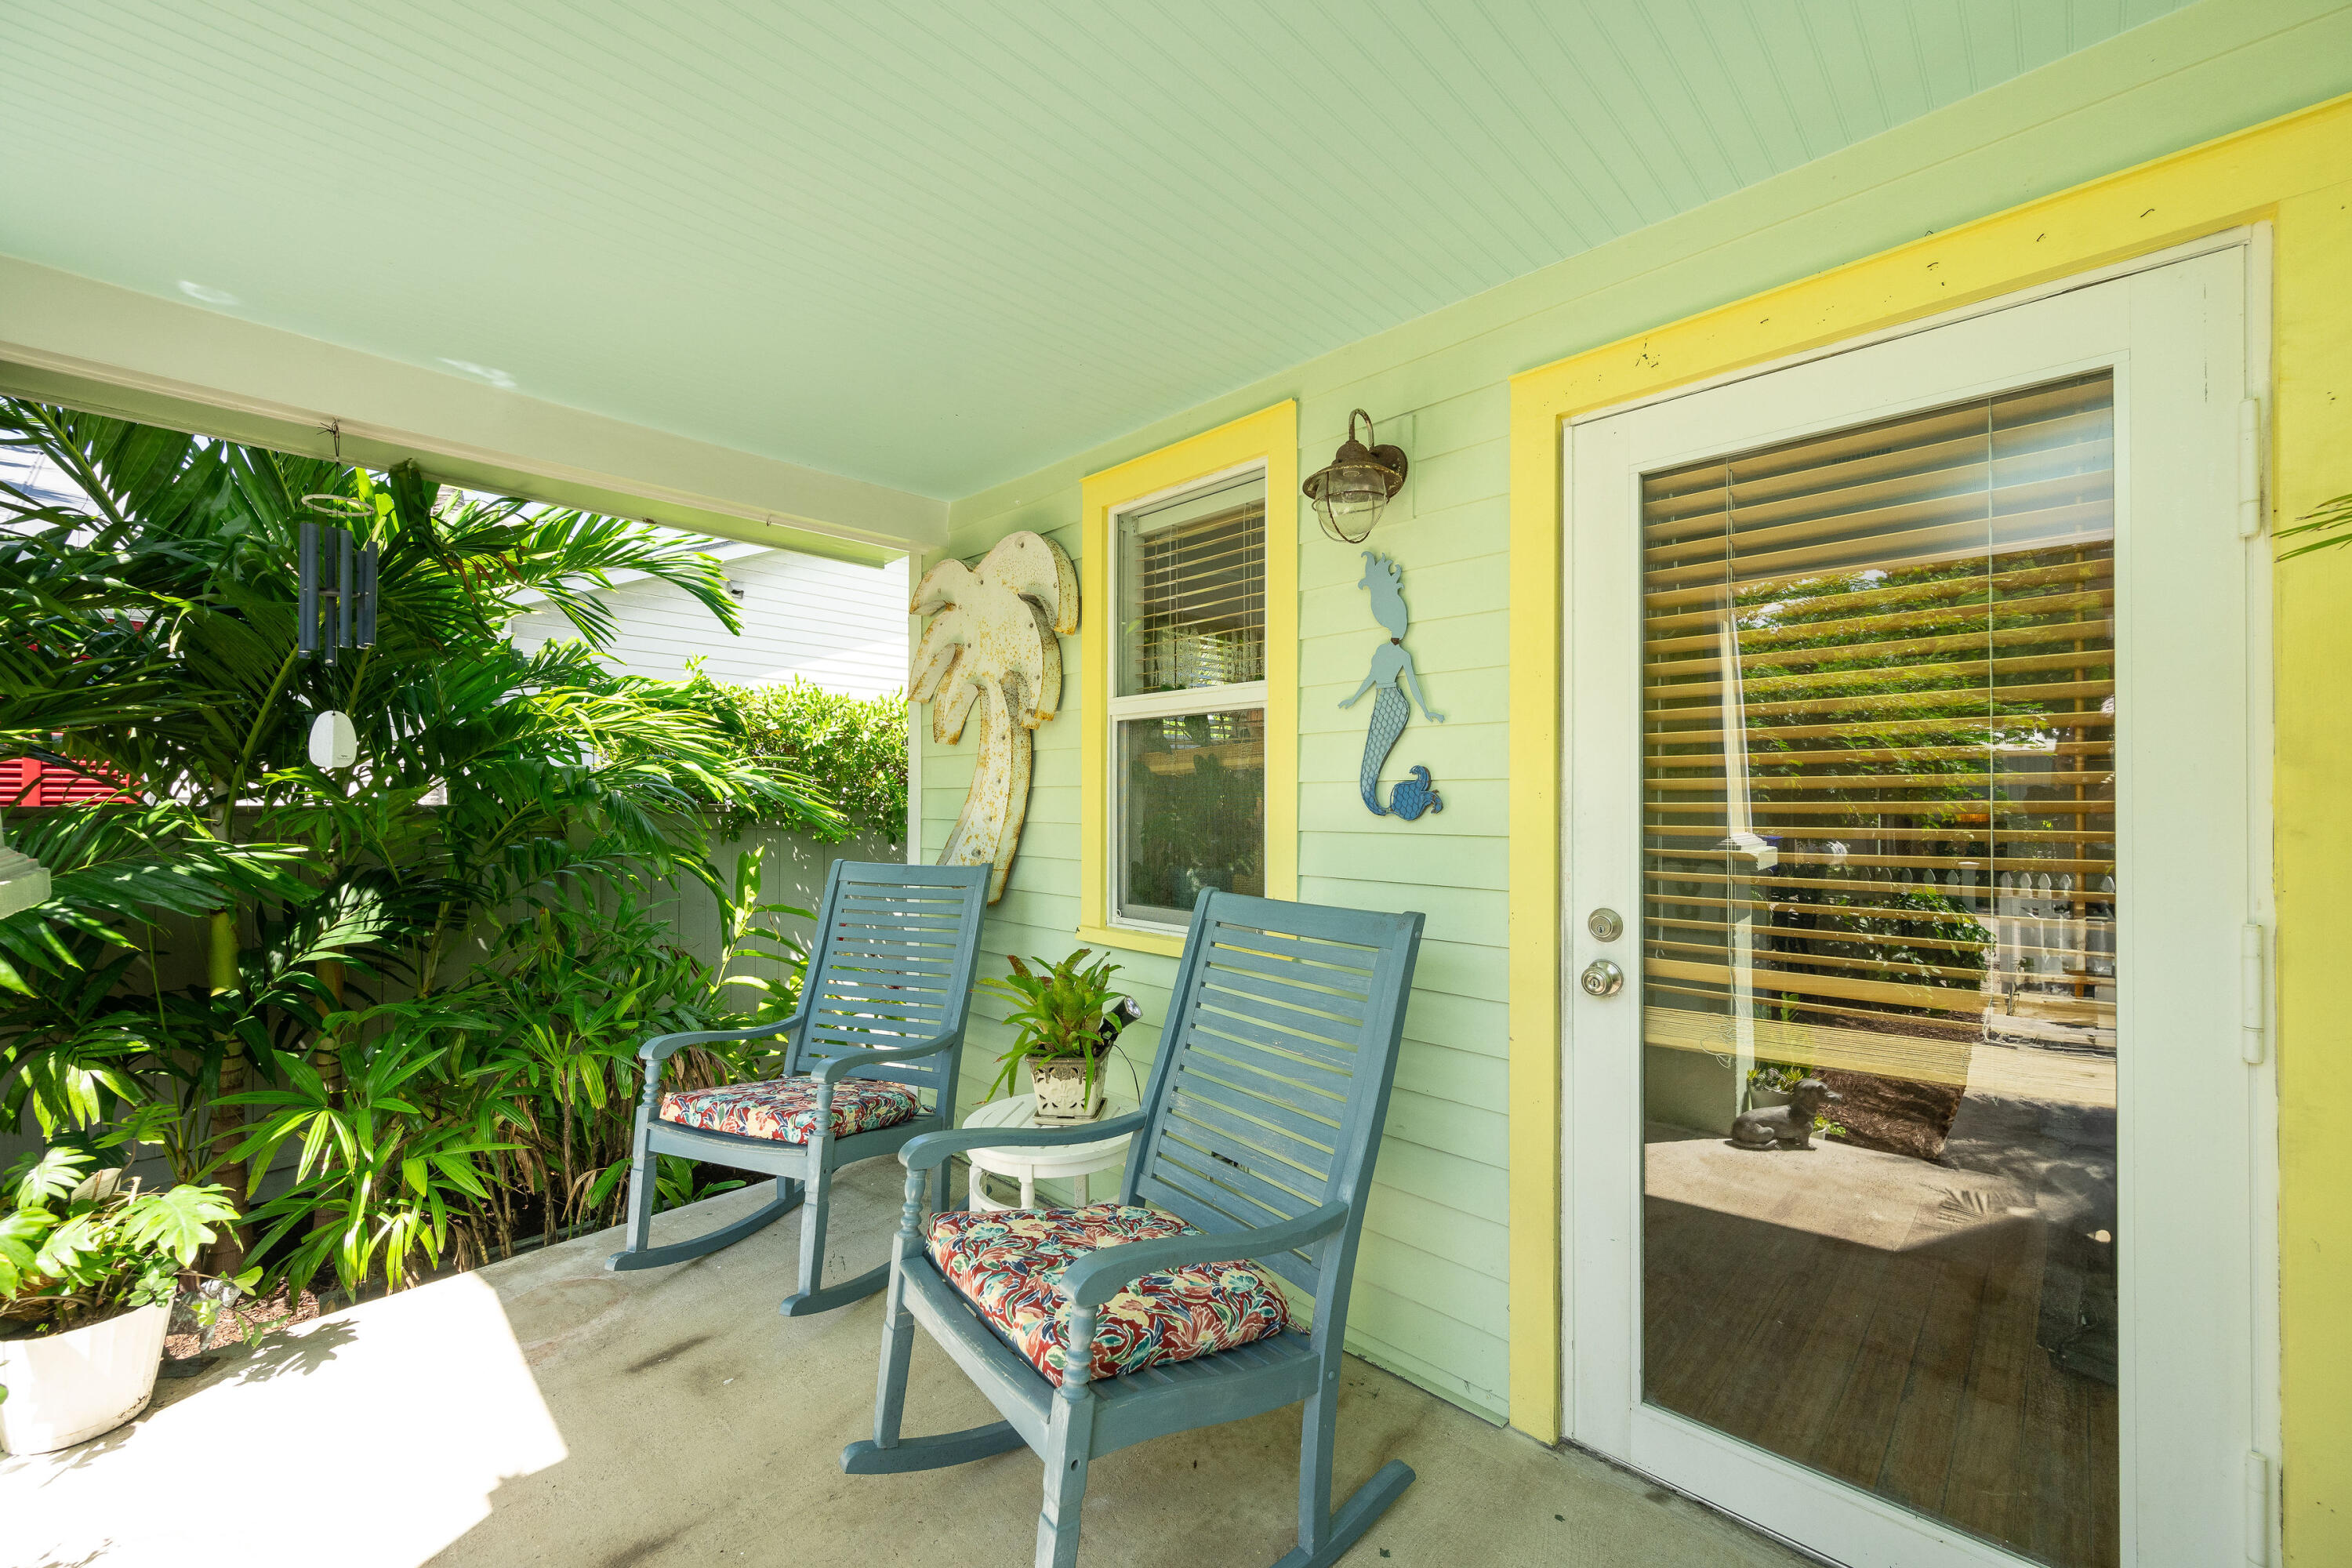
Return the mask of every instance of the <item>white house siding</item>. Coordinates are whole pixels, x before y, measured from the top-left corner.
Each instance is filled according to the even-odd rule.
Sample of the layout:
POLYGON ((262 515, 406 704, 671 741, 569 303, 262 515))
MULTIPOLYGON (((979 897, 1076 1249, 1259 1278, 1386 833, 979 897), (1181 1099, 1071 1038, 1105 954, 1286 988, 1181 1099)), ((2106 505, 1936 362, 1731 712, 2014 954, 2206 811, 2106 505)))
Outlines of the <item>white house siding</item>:
MULTIPOLYGON (((861 697, 879 696, 905 686, 908 652, 906 563, 869 567, 782 551, 761 550, 724 559, 726 575, 741 588, 742 635, 730 637, 705 608, 680 590, 656 580, 639 579, 603 591, 620 627, 610 657, 625 672, 669 679, 683 676, 688 660, 699 656, 712 678, 744 686, 775 684, 799 677, 826 689, 861 697)), ((577 636, 566 618, 550 609, 518 616, 511 632, 516 646, 532 651, 548 640, 577 636)))

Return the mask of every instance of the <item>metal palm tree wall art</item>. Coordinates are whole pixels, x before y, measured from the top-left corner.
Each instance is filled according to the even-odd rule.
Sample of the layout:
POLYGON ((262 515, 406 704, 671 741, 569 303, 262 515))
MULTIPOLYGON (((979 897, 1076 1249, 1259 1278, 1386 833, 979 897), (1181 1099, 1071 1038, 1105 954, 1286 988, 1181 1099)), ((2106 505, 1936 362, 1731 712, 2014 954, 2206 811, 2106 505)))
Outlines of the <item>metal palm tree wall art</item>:
POLYGON ((1076 632, 1080 594, 1072 563, 1058 544, 1025 531, 999 540, 974 570, 957 559, 940 563, 923 576, 911 600, 910 612, 931 616, 914 656, 911 700, 932 702, 932 733, 940 744, 956 744, 975 703, 981 710, 980 754, 962 810, 937 860, 940 865, 992 865, 988 902, 1002 898, 1025 814, 1034 731, 1058 710, 1063 678, 1057 637, 1076 632))

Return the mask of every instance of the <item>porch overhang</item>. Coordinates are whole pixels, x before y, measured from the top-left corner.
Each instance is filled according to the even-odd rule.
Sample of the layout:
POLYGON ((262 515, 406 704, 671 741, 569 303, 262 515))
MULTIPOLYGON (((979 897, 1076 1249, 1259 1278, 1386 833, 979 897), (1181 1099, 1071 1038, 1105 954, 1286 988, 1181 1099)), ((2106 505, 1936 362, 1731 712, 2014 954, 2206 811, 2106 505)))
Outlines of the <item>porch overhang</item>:
POLYGON ((945 501, 552 403, 462 374, 442 373, 0 255, 0 392, 323 458, 335 454, 379 468, 410 459, 440 482, 646 520, 717 537, 873 565, 935 547, 946 539, 945 501))

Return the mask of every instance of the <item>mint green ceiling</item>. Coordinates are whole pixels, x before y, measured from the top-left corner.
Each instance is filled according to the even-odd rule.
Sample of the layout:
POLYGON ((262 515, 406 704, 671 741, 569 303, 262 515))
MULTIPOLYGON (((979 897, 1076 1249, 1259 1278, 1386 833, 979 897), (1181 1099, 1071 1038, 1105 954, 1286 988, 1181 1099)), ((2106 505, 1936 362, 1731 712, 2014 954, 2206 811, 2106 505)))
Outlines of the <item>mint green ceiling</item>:
POLYGON ((0 6, 0 252, 650 426, 936 497, 966 495, 1855 142, 2176 8, 2176 0, 1213 0, 1192 4, 559 4, 552 0, 208 0, 202 5, 81 1, 0 6))

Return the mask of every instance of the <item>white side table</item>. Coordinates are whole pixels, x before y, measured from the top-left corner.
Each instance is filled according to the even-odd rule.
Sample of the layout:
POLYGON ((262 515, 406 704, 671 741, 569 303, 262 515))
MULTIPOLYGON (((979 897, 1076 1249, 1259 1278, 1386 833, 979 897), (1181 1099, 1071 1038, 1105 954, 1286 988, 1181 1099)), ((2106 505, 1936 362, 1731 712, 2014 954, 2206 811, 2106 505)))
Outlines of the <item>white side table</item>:
MULTIPOLYGON (((1121 1134, 1088 1142, 1048 1148, 1023 1147, 975 1148, 967 1152, 971 1166, 968 1208, 975 1213, 1036 1207, 1034 1188, 1040 1179, 1074 1178, 1079 1204, 1088 1203, 1088 1175, 1123 1167, 1127 1160, 1131 1135, 1121 1134), (985 1194, 983 1172, 1018 1181, 1021 1199, 1017 1206, 998 1203, 985 1194)), ((965 1129, 1027 1129, 1040 1125, 1034 1119, 1035 1096, 1024 1095, 985 1103, 970 1113, 962 1124, 965 1129)), ((1109 1095, 1100 1121, 1126 1115, 1137 1110, 1134 1102, 1109 1095)))

